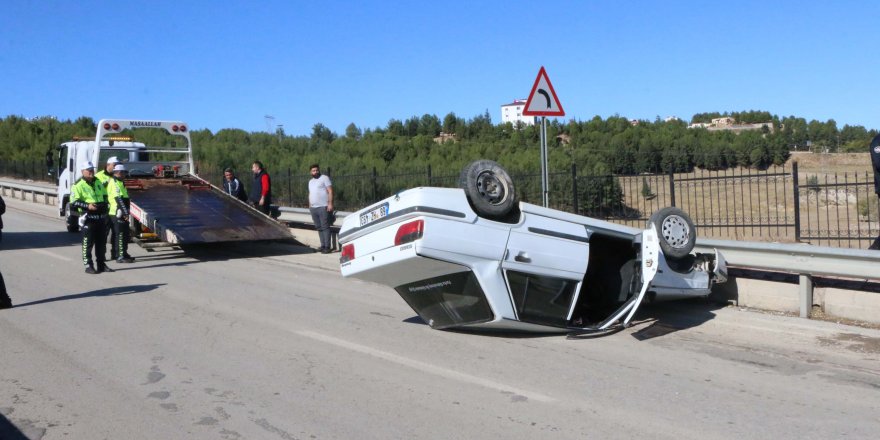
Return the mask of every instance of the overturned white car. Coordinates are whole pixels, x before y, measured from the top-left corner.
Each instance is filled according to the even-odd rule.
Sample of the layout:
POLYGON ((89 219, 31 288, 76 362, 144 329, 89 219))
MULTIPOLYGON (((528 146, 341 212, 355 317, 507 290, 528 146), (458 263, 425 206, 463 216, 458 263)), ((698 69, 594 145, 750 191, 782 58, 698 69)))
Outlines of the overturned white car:
POLYGON ((650 217, 648 229, 642 230, 520 202, 509 175, 494 161, 474 161, 461 172, 461 189, 424 187, 406 190, 346 217, 339 233, 342 275, 392 286, 423 320, 436 329, 457 327, 541 331, 599 331, 627 326, 641 302, 707 296, 712 284, 727 281, 726 264, 721 254, 692 254, 696 233, 693 222, 678 208, 664 208, 650 217))

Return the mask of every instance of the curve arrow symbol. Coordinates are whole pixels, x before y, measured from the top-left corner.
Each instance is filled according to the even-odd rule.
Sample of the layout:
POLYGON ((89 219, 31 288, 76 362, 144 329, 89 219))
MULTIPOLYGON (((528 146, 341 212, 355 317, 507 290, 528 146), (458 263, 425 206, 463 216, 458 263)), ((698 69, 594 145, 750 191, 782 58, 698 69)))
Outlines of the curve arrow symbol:
POLYGON ((543 89, 538 89, 537 92, 538 93, 544 96, 546 100, 546 108, 551 108, 551 100, 549 95, 548 92, 543 89))

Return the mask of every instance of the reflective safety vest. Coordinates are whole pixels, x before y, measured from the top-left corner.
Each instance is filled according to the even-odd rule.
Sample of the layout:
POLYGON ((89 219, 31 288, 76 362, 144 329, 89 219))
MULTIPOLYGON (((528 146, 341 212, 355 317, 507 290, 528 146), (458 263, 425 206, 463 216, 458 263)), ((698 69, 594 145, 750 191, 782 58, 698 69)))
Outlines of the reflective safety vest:
POLYGON ((107 187, 107 191, 109 202, 109 212, 111 216, 117 215, 117 210, 121 209, 124 215, 128 215, 128 208, 127 203, 129 196, 126 188, 122 179, 118 179, 114 176, 108 180, 107 187))
POLYGON ((112 176, 105 170, 101 170, 95 174, 95 178, 99 181, 100 181, 103 186, 107 187, 108 183, 108 182, 112 176))
POLYGON ((72 207, 79 209, 80 213, 87 213, 88 217, 91 218, 98 215, 107 213, 107 192, 103 185, 96 179, 90 185, 86 180, 81 178, 74 185, 71 190, 71 196, 70 203, 72 207), (88 204, 97 204, 99 209, 93 212, 86 211, 88 204))

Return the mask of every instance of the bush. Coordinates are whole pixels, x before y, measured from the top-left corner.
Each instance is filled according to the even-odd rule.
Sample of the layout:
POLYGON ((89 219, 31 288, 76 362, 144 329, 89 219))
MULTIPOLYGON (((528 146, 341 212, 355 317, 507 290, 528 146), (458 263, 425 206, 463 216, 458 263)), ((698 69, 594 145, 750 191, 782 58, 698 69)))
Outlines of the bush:
POLYGON ((816 192, 820 191, 819 190, 819 181, 818 176, 814 175, 807 177, 805 187, 810 190, 816 192))
POLYGON ((864 217, 870 221, 878 221, 878 199, 872 195, 869 195, 868 197, 859 201, 857 205, 857 210, 860 217, 864 217))

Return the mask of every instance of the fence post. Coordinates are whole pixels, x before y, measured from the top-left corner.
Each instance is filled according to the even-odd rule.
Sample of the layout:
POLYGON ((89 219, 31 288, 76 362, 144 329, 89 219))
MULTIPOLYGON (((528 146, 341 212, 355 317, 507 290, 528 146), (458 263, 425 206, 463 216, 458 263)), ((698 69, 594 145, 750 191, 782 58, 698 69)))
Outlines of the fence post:
POLYGON ((670 202, 670 206, 675 207, 676 203, 675 188, 674 165, 670 164, 669 171, 669 186, 670 202))
POLYGON ((793 193, 794 209, 794 225, 795 241, 799 243, 801 239, 800 214, 799 188, 798 165, 797 161, 793 161, 792 166, 793 193))
POLYGON ((429 188, 432 184, 432 170, 430 162, 427 166, 427 185, 429 188))
POLYGON ((577 175, 577 168, 575 163, 571 163, 572 183, 572 208, 574 213, 577 214, 579 213, 578 200, 577 175))
POLYGON ((287 172, 287 185, 288 201, 287 205, 288 207, 292 207, 293 205, 292 200, 291 173, 291 169, 292 168, 288 167, 287 172))
POLYGON ((377 194, 378 190, 377 185, 377 172, 376 167, 373 167, 372 171, 371 180, 372 194, 371 201, 368 203, 372 203, 376 201, 378 196, 377 194))

